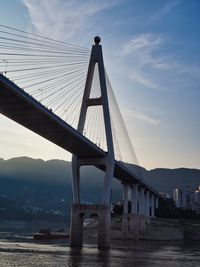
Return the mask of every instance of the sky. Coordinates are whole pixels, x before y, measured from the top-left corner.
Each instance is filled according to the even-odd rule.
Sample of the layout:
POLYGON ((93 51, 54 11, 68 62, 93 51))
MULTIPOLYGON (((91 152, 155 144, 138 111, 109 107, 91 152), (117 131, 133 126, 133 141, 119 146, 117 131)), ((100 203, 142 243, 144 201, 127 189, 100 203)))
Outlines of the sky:
MULTIPOLYGON (((177 168, 181 167, 200 168, 200 87, 200 0, 194 0, 119 0, 103 1, 87 0, 83 1, 51 0, 10 0, 8 1, 0 1, 0 23, 9 26, 25 30, 34 33, 79 45, 90 49, 93 42, 93 37, 97 35, 101 36, 104 55, 104 61, 119 106, 122 114, 140 165, 148 169, 157 168, 177 168)), ((50 159, 55 158, 69 160, 70 156, 67 152, 12 121, 0 115, 0 157, 6 159, 19 156, 27 156, 35 158, 50 159)))

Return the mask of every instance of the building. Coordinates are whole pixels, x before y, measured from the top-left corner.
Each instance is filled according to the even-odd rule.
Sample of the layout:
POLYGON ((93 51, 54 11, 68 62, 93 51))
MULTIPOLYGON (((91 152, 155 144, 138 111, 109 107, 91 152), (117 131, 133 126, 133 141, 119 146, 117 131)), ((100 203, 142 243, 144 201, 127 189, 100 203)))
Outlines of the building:
POLYGON ((200 213, 200 187, 199 185, 198 190, 194 191, 194 208, 199 215, 200 213))
POLYGON ((173 190, 173 198, 175 202, 177 208, 191 209, 192 208, 191 201, 192 197, 191 196, 191 187, 189 186, 185 187, 178 187, 174 189, 173 190))
POLYGON ((173 199, 177 208, 190 209, 191 209, 197 212, 198 213, 200 213, 200 185, 196 191, 192 190, 191 186, 186 186, 188 187, 178 187, 173 189, 173 199))

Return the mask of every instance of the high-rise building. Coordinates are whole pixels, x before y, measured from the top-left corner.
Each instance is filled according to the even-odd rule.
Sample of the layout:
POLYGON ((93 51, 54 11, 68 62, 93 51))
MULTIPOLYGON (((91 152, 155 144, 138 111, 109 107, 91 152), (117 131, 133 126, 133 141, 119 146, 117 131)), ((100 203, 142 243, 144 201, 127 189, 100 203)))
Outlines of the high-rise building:
POLYGON ((196 211, 196 212, 200 214, 200 188, 199 186, 198 191, 197 189, 194 193, 194 208, 196 211))
POLYGON ((188 187, 178 187, 173 189, 173 198, 177 208, 190 209, 194 210, 199 213, 200 213, 200 187, 199 185, 198 190, 194 191, 191 188, 191 186, 186 186, 188 187))
POLYGON ((192 191, 190 186, 186 186, 188 187, 178 187, 174 189, 173 190, 173 198, 175 202, 177 208, 191 209, 192 207, 192 191))

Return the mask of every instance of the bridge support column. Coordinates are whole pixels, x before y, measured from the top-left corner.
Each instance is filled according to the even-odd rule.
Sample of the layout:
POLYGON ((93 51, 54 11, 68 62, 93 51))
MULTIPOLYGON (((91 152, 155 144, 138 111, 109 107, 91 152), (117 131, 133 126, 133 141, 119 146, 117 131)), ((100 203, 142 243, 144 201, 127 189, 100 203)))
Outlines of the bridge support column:
POLYGON ((139 233, 143 235, 144 234, 146 230, 145 221, 146 217, 145 212, 145 192, 144 194, 145 188, 143 187, 141 187, 139 191, 139 201, 140 199, 139 204, 139 233))
POLYGON ((158 209, 159 207, 159 199, 156 195, 155 200, 155 208, 158 209))
POLYGON ((154 217, 155 215, 155 196, 152 192, 150 199, 151 205, 151 217, 154 217))
POLYGON ((83 214, 80 213, 81 207, 81 205, 79 204, 74 204, 72 205, 71 216, 70 235, 70 246, 73 247, 82 247, 83 241, 83 214))
POLYGON ((127 240, 128 238, 129 219, 128 208, 128 184, 123 184, 123 206, 122 223, 122 238, 123 240, 127 240))
POLYGON ((131 208, 130 225, 130 230, 132 239, 137 240, 139 236, 139 215, 137 214, 138 198, 138 184, 134 184, 131 188, 131 197, 132 195, 131 202, 131 208))
POLYGON ((77 156, 73 155, 72 160, 72 183, 73 199, 73 203, 78 204, 80 204, 80 167, 79 165, 77 156))
POLYGON ((154 201, 155 206, 155 210, 159 208, 159 197, 157 196, 155 196, 155 203, 154 201))
POLYGON ((150 191, 147 190, 145 195, 145 199, 146 213, 146 224, 150 224, 150 191))
MULTIPOLYGON (((115 160, 114 153, 112 132, 108 99, 106 78, 103 59, 102 48, 100 44, 100 37, 93 38, 95 43, 92 47, 86 80, 77 129, 80 134, 83 134, 83 132, 86 120, 88 107, 102 106, 107 146, 107 153, 100 158, 95 158, 94 155, 90 155, 92 151, 89 151, 89 155, 79 156, 81 155, 74 155, 72 160, 73 180, 73 200, 71 228, 71 246, 82 245, 82 222, 80 219, 84 213, 85 205, 80 205, 80 175, 79 170, 81 165, 100 166, 105 165, 105 172, 104 185, 101 205, 96 205, 97 209, 96 212, 99 218, 98 243, 98 248, 105 248, 110 246, 110 229, 111 223, 110 212, 112 181, 114 172, 115 160), (92 97, 91 89, 92 89, 93 78, 96 65, 98 67, 101 97, 92 97), (78 237, 80 233, 80 237, 78 237)), ((87 211, 92 209, 87 206, 87 211)))
POLYGON ((70 246, 73 247, 82 247, 83 243, 83 219, 85 214, 96 214, 98 218, 98 248, 101 249, 109 248, 110 246, 110 237, 111 217, 110 206, 102 204, 93 205, 83 204, 73 204, 72 207, 71 219, 70 238, 70 246))
POLYGON ((98 214, 98 248, 101 249, 108 248, 110 247, 111 233, 111 215, 110 206, 105 205, 101 205, 101 207, 99 207, 98 214))

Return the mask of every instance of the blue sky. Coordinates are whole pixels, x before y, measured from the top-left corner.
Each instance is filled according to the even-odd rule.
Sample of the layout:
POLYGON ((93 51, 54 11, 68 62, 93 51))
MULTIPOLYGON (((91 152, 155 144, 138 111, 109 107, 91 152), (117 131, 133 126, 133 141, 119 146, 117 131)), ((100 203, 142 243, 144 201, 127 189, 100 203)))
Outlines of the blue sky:
MULTIPOLYGON (((200 38, 200 19, 199 15, 200 7, 200 1, 196 0, 189 1, 185 0, 156 0, 152 1, 142 0, 91 1, 33 0, 12 0, 8 1, 1 1, 0 16, 0 23, 50 37, 84 46, 90 48, 93 38, 97 34, 101 36, 104 53, 105 63, 111 82, 140 164, 149 169, 159 167, 181 167, 200 168, 200 144, 199 140, 200 132, 200 38)), ((0 120, 1 125, 0 138, 0 157, 5 158, 24 155, 43 159, 57 158, 68 159, 69 157, 66 152, 11 121, 1 115, 0 120)))

